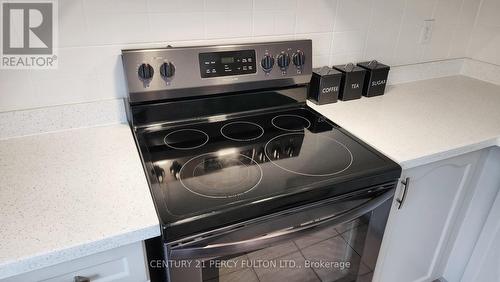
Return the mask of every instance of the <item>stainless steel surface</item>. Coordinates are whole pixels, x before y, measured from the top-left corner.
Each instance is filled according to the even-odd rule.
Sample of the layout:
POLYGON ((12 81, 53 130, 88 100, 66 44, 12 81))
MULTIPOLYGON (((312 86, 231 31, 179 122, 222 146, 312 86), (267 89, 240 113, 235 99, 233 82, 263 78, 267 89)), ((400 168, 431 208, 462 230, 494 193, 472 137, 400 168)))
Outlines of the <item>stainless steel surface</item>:
POLYGON ((266 88, 283 87, 309 83, 312 72, 312 45, 311 40, 290 41, 212 46, 126 50, 122 50, 122 57, 129 93, 129 100, 132 103, 195 96, 266 88), (256 56, 256 74, 235 75, 207 78, 202 78, 200 72, 199 53, 246 50, 255 50, 256 56), (291 55, 302 52, 304 56, 303 65, 299 66, 292 64, 285 68, 281 68, 275 64, 271 70, 265 72, 261 66, 261 59, 270 55, 275 61, 282 52, 291 55), (151 65, 154 71, 151 79, 139 77, 139 68, 145 65, 151 65), (162 67, 164 63, 169 63, 170 69, 175 69, 175 73, 170 72, 171 76, 162 75, 162 67))
POLYGON ((405 201, 407 195, 408 189, 410 183, 410 179, 408 176, 406 179, 401 181, 401 182, 403 186, 403 193, 401 198, 396 199, 396 201, 399 205, 398 204, 398 209, 401 209, 405 201))
MULTIPOLYGON (((290 227, 263 234, 265 235, 243 240, 235 240, 230 242, 209 244, 199 247, 174 247, 170 249, 169 259, 207 258, 218 257, 257 250, 283 241, 293 239, 318 230, 324 228, 344 223, 357 218, 375 209, 382 204, 393 197, 393 191, 392 189, 376 197, 353 209, 339 213, 336 213, 302 223, 299 225, 293 224, 289 224, 290 227)), ((270 228, 274 224, 268 224, 270 228)), ((238 237, 231 234, 230 237, 238 237)), ((198 241, 197 244, 203 243, 198 241)), ((336 209, 334 206, 332 210, 336 209)))

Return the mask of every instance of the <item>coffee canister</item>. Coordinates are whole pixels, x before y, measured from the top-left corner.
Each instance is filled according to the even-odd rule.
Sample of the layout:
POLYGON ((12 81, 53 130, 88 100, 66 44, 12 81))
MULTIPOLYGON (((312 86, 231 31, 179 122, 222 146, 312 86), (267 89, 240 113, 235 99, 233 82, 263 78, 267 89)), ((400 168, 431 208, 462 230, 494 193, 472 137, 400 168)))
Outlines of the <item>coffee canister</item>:
POLYGON ((308 99, 314 103, 320 105, 337 102, 341 83, 342 73, 334 69, 325 66, 325 67, 313 69, 311 80, 308 91, 308 99))

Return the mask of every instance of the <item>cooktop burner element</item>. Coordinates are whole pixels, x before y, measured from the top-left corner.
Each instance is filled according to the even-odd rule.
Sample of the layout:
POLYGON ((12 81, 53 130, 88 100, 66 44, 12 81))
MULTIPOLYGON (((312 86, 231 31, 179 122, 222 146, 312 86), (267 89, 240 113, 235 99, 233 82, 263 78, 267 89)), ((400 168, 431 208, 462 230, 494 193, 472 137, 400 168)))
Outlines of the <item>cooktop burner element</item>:
POLYGON ((252 159, 244 155, 236 153, 232 153, 219 155, 219 154, 208 153, 192 158, 186 162, 180 171, 180 181, 183 186, 190 191, 200 196, 211 198, 226 198, 235 197, 249 192, 259 184, 262 178, 262 170, 259 164, 252 159))
POLYGON ((290 114, 282 114, 284 115, 279 115, 273 118, 271 122, 277 128, 286 131, 301 131, 304 129, 309 128, 311 124, 310 121, 303 117, 298 115, 290 114))
POLYGON ((287 133, 275 137, 268 141, 265 146, 265 153, 267 157, 273 164, 286 171, 305 176, 332 176, 346 171, 352 164, 354 159, 351 151, 342 143, 330 137, 321 135, 306 135, 303 133, 287 133), (297 140, 301 140, 301 144, 296 144, 297 140), (318 148, 324 148, 326 151, 318 150, 318 148), (301 152, 296 152, 299 148, 301 152))
POLYGON ((220 131, 222 135, 228 139, 236 141, 249 141, 257 139, 261 137, 264 133, 264 129, 259 125, 255 123, 251 122, 241 121, 236 122, 231 122, 226 124, 222 127, 220 131))
POLYGON ((207 143, 210 137, 204 132, 200 130, 196 129, 179 129, 181 130, 176 130, 167 134, 164 138, 164 143, 169 147, 174 149, 183 150, 188 150, 197 148, 201 147, 207 143))
MULTIPOLYGON (((311 109, 303 107, 291 108, 230 116, 223 120, 213 119, 204 121, 196 120, 191 123, 180 122, 159 127, 145 128, 140 131, 138 139, 153 169, 150 176, 154 198, 158 206, 162 222, 169 226, 170 235, 181 236, 185 230, 202 230, 210 225, 232 220, 258 213, 288 206, 290 201, 311 201, 357 190, 357 184, 347 185, 346 179, 360 179, 374 174, 377 170, 392 167, 392 163, 311 109)), ((162 109, 171 113, 175 108, 162 109)))

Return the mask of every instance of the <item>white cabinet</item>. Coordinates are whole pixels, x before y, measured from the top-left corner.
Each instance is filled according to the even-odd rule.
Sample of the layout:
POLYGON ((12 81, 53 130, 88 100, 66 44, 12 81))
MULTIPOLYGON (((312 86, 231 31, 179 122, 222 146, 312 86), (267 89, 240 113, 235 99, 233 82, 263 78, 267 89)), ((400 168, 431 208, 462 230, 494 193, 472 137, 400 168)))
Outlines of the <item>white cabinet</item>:
POLYGON ((500 282, 500 193, 498 193, 495 201, 483 229, 475 248, 463 275, 461 281, 465 282, 474 281, 479 281, 500 282))
POLYGON ((483 170, 482 170, 475 193, 452 252, 445 272, 443 276, 448 282, 470 282, 477 281, 500 282, 500 167, 500 148, 493 148, 489 154, 483 170))
MULTIPOLYGON (((403 172, 402 179, 409 178, 409 183, 405 200, 400 209, 396 199, 393 203, 375 272, 373 281, 392 282, 431 281, 441 277, 446 263, 447 255, 450 251, 460 222, 463 216, 461 212, 466 196, 476 181, 478 166, 482 157, 481 152, 474 152, 457 157, 410 169, 403 172)), ((401 198, 404 185, 400 185, 396 192, 395 198, 401 198)))
POLYGON ((144 249, 142 241, 132 244, 77 259, 42 269, 33 271, 2 280, 2 282, 74 282, 76 275, 87 278, 92 282, 142 282, 149 281, 144 249))

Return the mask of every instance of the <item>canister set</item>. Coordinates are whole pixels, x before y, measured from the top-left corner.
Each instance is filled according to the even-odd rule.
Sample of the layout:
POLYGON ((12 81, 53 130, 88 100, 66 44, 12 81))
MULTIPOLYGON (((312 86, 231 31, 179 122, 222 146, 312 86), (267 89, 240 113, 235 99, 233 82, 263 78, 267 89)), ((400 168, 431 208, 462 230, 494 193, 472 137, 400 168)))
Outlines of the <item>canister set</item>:
POLYGON ((345 101, 362 98, 361 96, 371 97, 376 96, 383 95, 384 93, 388 75, 390 68, 389 66, 373 60, 372 61, 362 62, 355 65, 351 63, 343 65, 336 65, 331 68, 326 66, 321 68, 314 69, 310 84, 308 97, 310 101, 320 105, 337 102, 338 99, 345 101))

